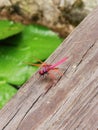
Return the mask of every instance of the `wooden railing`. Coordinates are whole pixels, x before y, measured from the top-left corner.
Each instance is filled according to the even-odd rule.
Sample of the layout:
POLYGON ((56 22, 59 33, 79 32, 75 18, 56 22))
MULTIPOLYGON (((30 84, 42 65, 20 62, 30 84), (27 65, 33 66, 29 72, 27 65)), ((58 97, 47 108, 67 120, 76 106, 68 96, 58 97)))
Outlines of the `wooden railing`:
POLYGON ((47 63, 51 64, 55 63, 62 58, 67 56, 69 58, 66 62, 58 67, 63 68, 63 76, 57 79, 54 84, 51 80, 44 79, 40 76, 39 76, 38 72, 32 76, 30 80, 21 87, 17 94, 13 97, 11 101, 6 104, 4 108, 0 112, 0 130, 97 130, 98 128, 98 7, 93 12, 86 17, 83 21, 66 39, 51 56, 47 59, 47 63))

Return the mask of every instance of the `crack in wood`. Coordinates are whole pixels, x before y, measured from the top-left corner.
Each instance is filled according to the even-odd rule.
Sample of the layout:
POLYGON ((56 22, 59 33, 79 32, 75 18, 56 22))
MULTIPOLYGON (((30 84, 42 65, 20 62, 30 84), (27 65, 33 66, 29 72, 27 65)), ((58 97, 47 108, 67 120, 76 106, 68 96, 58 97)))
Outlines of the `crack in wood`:
MULTIPOLYGON (((88 110, 89 106, 89 105, 98 94, 97 92, 91 99, 91 100, 88 101, 87 104, 86 103, 82 109, 87 110, 88 110)), ((75 121, 71 124, 73 125, 70 125, 70 129, 79 118, 78 116, 76 120, 73 120, 75 121)), ((85 115, 81 120, 83 123, 83 119, 85 118, 85 115)))
POLYGON ((95 46, 96 40, 87 50, 83 55, 81 58, 81 59, 77 65, 76 64, 76 68, 73 73, 75 73, 82 62, 84 58, 90 50, 92 47, 93 49, 94 44, 95 46))
POLYGON ((30 108, 28 109, 23 117, 20 121, 20 122, 17 127, 16 130, 19 130, 17 129, 21 126, 20 125, 28 113, 36 103, 40 98, 42 95, 41 93, 38 98, 34 101, 30 108))
MULTIPOLYGON (((98 91, 95 90, 98 89, 98 86, 96 86, 93 91, 90 92, 94 94, 90 99, 89 101, 88 99, 88 101, 78 112, 85 109, 86 111, 88 107, 89 109, 89 104, 94 101, 93 100, 97 95, 98 97, 98 91), (95 91, 95 95, 94 93, 95 91)), ((79 117, 75 118, 76 120, 75 119, 71 125, 70 123, 70 128, 75 124, 73 123, 77 122, 77 120, 81 117, 77 116, 79 117)), ((84 101, 80 104, 84 104, 85 103, 85 99, 84 101)), ((58 128, 60 129, 64 124, 63 124, 58 128)), ((65 129, 61 129, 64 130, 66 129, 64 128, 66 128, 69 126, 67 126, 65 127, 63 128, 65 129)), ((74 109, 74 106, 71 108, 74 109)), ((83 117, 82 122, 83 120, 83 119, 86 117, 83 117)), ((64 102, 63 106, 65 104, 64 102)), ((69 113, 71 112, 70 110, 69 113)), ((96 79, 97 79, 97 78, 96 77, 96 79)), ((89 84, 90 84, 90 83, 89 82, 89 84)), ((90 94, 89 93, 89 95, 90 95, 90 94)), ((97 99, 97 98, 96 97, 96 99, 97 99)), ((64 123, 64 120, 63 121, 64 123)))
POLYGON ((20 108, 19 108, 13 116, 6 124, 2 129, 3 130, 5 129, 14 118, 17 114, 19 112, 20 108))
MULTIPOLYGON (((95 94, 91 99, 91 100, 88 101, 87 104, 86 103, 82 109, 87 110, 88 110, 89 106, 89 105, 93 100, 97 95, 98 97, 98 92, 96 93, 95 94)), ((76 121, 77 123, 77 121, 80 117, 79 116, 75 119, 77 120, 74 120, 74 121, 70 126, 71 129, 72 127, 73 126, 76 121)), ((84 116, 83 117, 80 122, 76 128, 78 128, 83 121, 86 115, 84 116)))

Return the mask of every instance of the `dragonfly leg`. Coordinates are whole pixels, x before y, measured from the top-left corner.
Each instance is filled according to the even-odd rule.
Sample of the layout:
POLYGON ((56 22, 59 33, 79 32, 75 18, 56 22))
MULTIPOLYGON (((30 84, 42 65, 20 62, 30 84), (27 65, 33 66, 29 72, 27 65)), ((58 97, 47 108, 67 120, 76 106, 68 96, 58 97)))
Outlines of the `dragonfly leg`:
POLYGON ((63 76, 63 72, 62 71, 61 72, 59 68, 55 68, 54 71, 58 73, 60 76, 63 76))
POLYGON ((51 71, 49 71, 48 74, 50 78, 50 79, 55 80, 56 79, 55 74, 51 73, 51 71))

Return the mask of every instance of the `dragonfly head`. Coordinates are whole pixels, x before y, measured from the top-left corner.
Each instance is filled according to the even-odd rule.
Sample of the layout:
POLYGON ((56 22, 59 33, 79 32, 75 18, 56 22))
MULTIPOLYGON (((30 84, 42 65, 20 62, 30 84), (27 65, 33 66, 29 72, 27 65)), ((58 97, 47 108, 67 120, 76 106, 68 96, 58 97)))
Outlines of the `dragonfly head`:
POLYGON ((39 69, 39 73, 40 75, 44 75, 44 71, 40 70, 39 69))

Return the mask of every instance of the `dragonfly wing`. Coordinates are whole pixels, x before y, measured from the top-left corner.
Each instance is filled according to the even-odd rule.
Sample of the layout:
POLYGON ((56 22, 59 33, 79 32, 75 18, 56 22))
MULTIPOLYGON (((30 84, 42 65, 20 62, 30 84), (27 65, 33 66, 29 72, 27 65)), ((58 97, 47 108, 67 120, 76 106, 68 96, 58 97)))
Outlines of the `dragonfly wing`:
POLYGON ((58 68, 54 68, 56 69, 49 70, 49 72, 48 73, 50 78, 52 79, 56 79, 60 78, 63 74, 63 72, 58 68))

